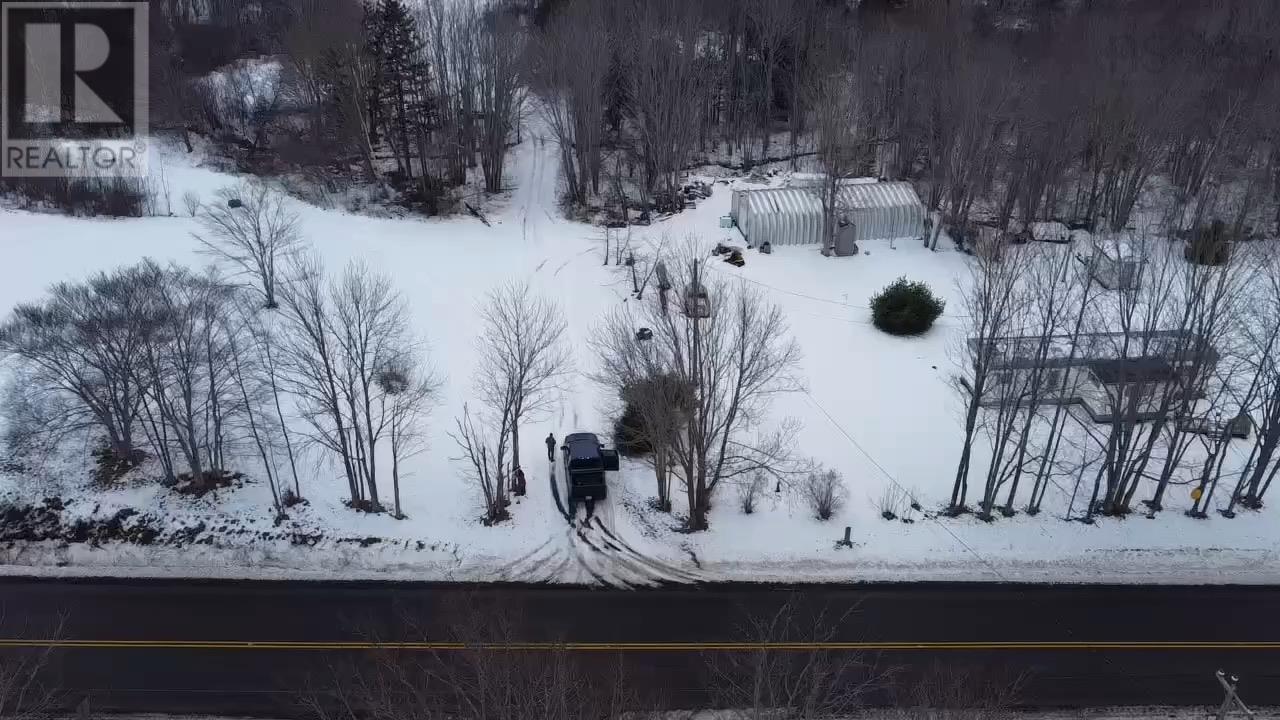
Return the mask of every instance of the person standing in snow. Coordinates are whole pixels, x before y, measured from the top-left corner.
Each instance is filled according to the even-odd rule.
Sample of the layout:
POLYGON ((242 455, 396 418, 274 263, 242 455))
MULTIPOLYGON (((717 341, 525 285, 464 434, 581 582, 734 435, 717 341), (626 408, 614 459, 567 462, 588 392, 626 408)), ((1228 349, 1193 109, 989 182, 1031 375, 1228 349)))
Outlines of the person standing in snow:
POLYGON ((522 468, 517 466, 514 471, 513 476, 513 485, 512 492, 517 496, 524 496, 526 493, 526 479, 524 474, 522 468))
POLYGON ((554 462, 554 451, 556 443, 553 433, 549 433, 545 441, 547 448, 549 462, 554 462))

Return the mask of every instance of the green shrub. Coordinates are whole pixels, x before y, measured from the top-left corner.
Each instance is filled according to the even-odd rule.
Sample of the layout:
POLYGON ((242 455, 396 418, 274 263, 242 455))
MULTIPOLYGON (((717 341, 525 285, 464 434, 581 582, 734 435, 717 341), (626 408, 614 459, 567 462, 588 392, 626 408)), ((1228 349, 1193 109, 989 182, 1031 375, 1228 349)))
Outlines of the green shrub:
POLYGON ((614 427, 614 444, 620 454, 626 457, 635 457, 647 455, 652 451, 652 445, 646 434, 642 415, 639 408, 628 402, 621 417, 616 420, 614 427))
POLYGON ((650 412, 649 417, 664 417, 673 422, 688 413, 693 403, 693 390, 671 374, 662 374, 638 380, 622 389, 621 395, 624 405, 623 415, 614 422, 614 443, 620 454, 629 457, 643 456, 653 451, 652 442, 653 433, 646 427, 645 412, 650 412))
POLYGON ((872 298, 871 305, 874 326, 885 332, 901 336, 918 335, 926 332, 945 309, 945 302, 934 294, 926 284, 899 278, 872 298))

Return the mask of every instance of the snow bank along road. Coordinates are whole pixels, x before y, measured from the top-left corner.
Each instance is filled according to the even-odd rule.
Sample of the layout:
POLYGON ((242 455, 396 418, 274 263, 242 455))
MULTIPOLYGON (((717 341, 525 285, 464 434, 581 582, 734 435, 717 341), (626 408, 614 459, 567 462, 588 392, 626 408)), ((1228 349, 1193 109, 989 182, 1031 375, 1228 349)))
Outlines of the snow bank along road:
MULTIPOLYGON (((1222 698, 1212 672, 1221 667, 1242 677, 1242 694, 1254 705, 1280 705, 1280 588, 1230 586, 1186 587, 978 585, 917 585, 809 586, 796 595, 789 588, 754 585, 709 585, 628 591, 550 586, 181 581, 15 579, 0 580, 0 653, 18 653, 24 648, 55 646, 49 670, 72 704, 88 694, 96 711, 298 715, 297 693, 327 679, 336 663, 363 658, 378 643, 446 657, 460 649, 450 629, 466 621, 459 612, 501 611, 514 628, 503 640, 529 652, 545 652, 562 641, 570 651, 596 653, 611 670, 619 657, 638 691, 661 691, 674 706, 695 707, 708 701, 700 687, 710 654, 743 651, 763 639, 740 632, 747 618, 770 615, 791 598, 804 618, 823 611, 840 620, 825 648, 854 653, 909 673, 939 662, 1027 678, 1021 701, 1027 705, 1079 707, 1118 704, 1214 704, 1222 698)), ((793 642, 788 650, 813 649, 813 643, 793 642)))

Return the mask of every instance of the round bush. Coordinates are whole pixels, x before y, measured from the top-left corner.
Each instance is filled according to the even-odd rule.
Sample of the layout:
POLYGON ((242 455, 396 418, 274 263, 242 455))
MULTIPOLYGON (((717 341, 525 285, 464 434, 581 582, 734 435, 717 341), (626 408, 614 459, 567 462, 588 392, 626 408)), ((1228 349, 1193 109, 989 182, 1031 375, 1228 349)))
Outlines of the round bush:
POLYGON ((900 278, 872 298, 871 303, 873 322, 876 327, 887 333, 902 336, 918 335, 926 332, 945 309, 945 301, 935 296, 926 284, 900 278))

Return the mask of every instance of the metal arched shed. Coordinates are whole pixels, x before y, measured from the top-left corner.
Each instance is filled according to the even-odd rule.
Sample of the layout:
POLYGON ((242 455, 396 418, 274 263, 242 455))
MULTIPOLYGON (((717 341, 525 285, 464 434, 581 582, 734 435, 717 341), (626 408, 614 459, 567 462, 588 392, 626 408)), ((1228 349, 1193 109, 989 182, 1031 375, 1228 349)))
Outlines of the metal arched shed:
MULTIPOLYGON (((821 187, 748 189, 735 191, 731 204, 731 212, 737 225, 749 243, 757 245, 767 241, 774 245, 820 244, 822 240, 823 209, 821 199, 821 187)), ((838 216, 852 224, 855 242, 921 238, 924 233, 925 209, 909 182, 878 182, 870 183, 842 184, 837 191, 838 216)))

